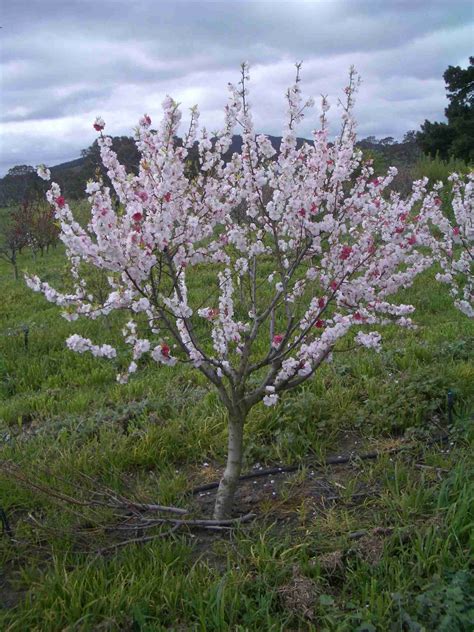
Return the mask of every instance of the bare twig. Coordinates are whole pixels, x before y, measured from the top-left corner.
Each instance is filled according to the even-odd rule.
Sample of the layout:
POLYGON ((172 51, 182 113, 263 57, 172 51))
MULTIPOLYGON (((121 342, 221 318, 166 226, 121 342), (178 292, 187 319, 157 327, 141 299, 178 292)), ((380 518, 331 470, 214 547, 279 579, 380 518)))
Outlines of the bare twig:
POLYGON ((118 542, 111 545, 98 550, 97 553, 102 554, 108 551, 130 544, 141 544, 173 534, 179 527, 181 525, 174 525, 172 528, 164 532, 163 532, 149 536, 134 538, 118 542))

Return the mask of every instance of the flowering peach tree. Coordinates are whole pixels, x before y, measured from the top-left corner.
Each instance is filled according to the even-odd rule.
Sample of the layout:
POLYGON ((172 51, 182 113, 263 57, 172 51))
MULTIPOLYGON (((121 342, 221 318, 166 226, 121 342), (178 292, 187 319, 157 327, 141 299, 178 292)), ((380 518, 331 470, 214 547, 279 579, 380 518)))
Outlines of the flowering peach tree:
MULTIPOLYGON (((278 153, 265 135, 255 133, 248 95, 248 67, 243 64, 240 83, 231 86, 222 129, 213 135, 198 126, 199 110, 191 109, 190 124, 181 143, 176 142, 182 114, 177 103, 168 97, 163 103, 163 118, 155 131, 148 115, 143 116, 136 130, 136 144, 142 156, 138 175, 127 174, 114 153, 100 117, 96 121, 102 160, 120 204, 117 211, 111 192, 100 180, 87 183, 91 214, 87 227, 78 223, 57 184, 53 183, 47 195, 56 212, 69 261, 73 290, 63 294, 35 276, 27 278, 28 285, 62 308, 64 317, 73 321, 80 316, 95 319, 117 310, 125 314, 122 347, 73 335, 66 341, 69 349, 122 362, 117 381, 126 382, 148 356, 164 367, 189 362, 213 384, 228 415, 228 459, 217 494, 214 515, 219 520, 230 513, 242 463, 244 426, 248 413, 255 404, 275 405, 283 393, 310 379, 344 336, 353 335, 356 344, 377 350, 382 339, 377 327, 390 323, 409 328, 414 307, 389 300, 399 290, 411 285, 415 277, 433 263, 431 254, 420 254, 419 245, 429 244, 430 232, 425 218, 436 209, 436 191, 428 192, 426 180, 415 182, 411 194, 405 198, 387 190, 397 170, 393 169, 378 179, 355 146, 354 98, 358 78, 352 70, 341 106, 342 122, 338 136, 331 142, 327 122, 328 100, 322 99, 319 129, 313 132, 312 142, 297 145, 297 127, 314 103, 301 97, 299 65, 295 82, 286 93, 287 121, 278 153), (105 271, 110 289, 105 300, 100 301, 82 273, 85 265, 105 271), (242 152, 223 161, 237 127, 243 138, 242 152), (187 167, 189 151, 198 146, 199 168, 190 174, 187 167), (202 288, 203 271, 213 282, 202 288)), ((42 166, 41 175, 47 179, 49 171, 42 166)))
POLYGON ((474 319, 474 173, 470 173, 464 181, 456 174, 452 174, 449 179, 452 185, 453 195, 452 208, 454 217, 452 222, 441 210, 441 200, 437 197, 437 212, 432 214, 432 220, 436 230, 433 237, 432 246, 434 256, 443 270, 436 275, 437 280, 450 286, 450 293, 454 300, 454 304, 458 309, 469 317, 474 319))

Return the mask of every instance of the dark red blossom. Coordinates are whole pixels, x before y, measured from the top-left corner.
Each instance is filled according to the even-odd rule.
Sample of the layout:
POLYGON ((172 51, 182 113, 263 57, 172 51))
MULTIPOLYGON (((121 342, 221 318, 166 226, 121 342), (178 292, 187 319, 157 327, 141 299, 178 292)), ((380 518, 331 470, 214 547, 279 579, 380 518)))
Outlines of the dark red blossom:
POLYGON ((345 245, 344 245, 341 250, 339 257, 340 260, 347 260, 350 256, 352 252, 352 247, 345 245))

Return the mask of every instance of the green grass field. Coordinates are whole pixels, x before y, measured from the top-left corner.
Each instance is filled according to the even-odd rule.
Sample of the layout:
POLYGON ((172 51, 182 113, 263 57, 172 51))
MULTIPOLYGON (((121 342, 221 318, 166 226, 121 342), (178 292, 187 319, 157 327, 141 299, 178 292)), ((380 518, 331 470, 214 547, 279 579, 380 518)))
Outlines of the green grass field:
MULTIPOLYGON (((285 630, 374 631, 397 630, 454 632, 472 629, 474 582, 470 570, 474 532, 472 430, 474 407, 474 325, 453 308, 445 287, 437 284, 430 270, 402 298, 416 306, 416 331, 384 330, 384 348, 380 354, 364 351, 340 353, 300 390, 287 395, 274 410, 260 405, 252 410, 246 429, 245 472, 259 465, 301 463, 299 472, 248 481, 239 492, 237 509, 257 512, 257 520, 232 532, 179 531, 166 538, 98 554, 108 541, 108 533, 88 527, 85 515, 0 473, 0 505, 5 511, 15 536, 13 542, 4 532, 0 539, 0 629, 10 631, 181 630, 224 631, 285 630), (356 460, 345 466, 314 468, 327 455, 401 448, 376 460, 356 460), (448 421, 446 400, 449 389, 455 395, 454 423, 448 421), (450 433, 444 444, 435 438, 450 433)), ((114 344, 113 321, 69 323, 58 316, 59 310, 14 278, 11 265, 0 263, 0 460, 15 462, 30 480, 49 482, 69 494, 85 494, 84 474, 111 488, 142 499, 209 512, 212 494, 191 498, 186 493, 197 484, 217 479, 226 453, 225 413, 215 393, 197 372, 182 367, 162 368, 152 364, 123 386, 117 384, 111 362, 67 351, 63 340, 74 332, 114 344), (29 328, 26 348, 24 326, 29 328)), ((27 252, 20 259, 20 269, 36 273, 45 280, 59 284, 66 265, 60 248, 35 262, 27 252)))

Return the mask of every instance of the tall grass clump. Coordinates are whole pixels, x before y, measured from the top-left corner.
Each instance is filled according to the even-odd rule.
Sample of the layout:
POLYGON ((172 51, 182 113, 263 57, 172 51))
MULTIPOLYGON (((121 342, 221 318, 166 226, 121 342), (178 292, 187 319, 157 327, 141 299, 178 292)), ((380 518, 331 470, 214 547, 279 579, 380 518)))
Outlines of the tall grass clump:
POLYGON ((460 175, 465 175, 473 170, 473 166, 460 159, 452 157, 448 160, 441 159, 438 155, 434 157, 430 156, 424 155, 417 162, 414 167, 413 178, 418 179, 424 177, 428 177, 431 185, 441 180, 444 184, 448 182, 448 177, 453 173, 457 173, 460 175))

